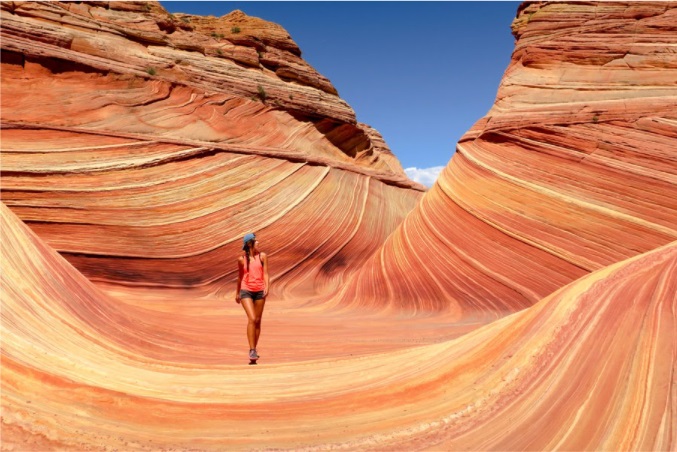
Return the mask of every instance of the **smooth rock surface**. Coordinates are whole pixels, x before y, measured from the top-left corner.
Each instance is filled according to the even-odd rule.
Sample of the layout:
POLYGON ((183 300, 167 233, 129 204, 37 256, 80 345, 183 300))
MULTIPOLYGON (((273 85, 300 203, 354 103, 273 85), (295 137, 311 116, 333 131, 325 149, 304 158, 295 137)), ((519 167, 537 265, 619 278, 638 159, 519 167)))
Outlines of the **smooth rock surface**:
POLYGON ((270 448, 488 450, 670 450, 674 448, 675 382, 677 345, 677 242, 605 268, 566 286, 530 308, 452 340, 436 341, 432 334, 440 331, 439 318, 422 316, 410 320, 416 327, 357 310, 326 316, 309 307, 284 303, 271 309, 259 366, 238 365, 232 351, 236 342, 232 327, 243 314, 212 297, 206 299, 180 291, 174 300, 150 289, 130 300, 118 288, 103 293, 35 235, 2 204, 3 308, 2 380, 3 446, 6 450, 97 449, 165 450, 170 449, 230 450, 270 448), (362 331, 345 336, 345 328, 362 331))
POLYGON ((256 230, 275 260, 276 291, 290 293, 289 280, 299 273, 299 259, 303 260, 305 280, 292 282, 304 294, 321 294, 338 286, 350 262, 337 256, 345 247, 362 256, 370 255, 419 200, 425 187, 410 180, 377 131, 355 121, 354 113, 329 82, 300 58, 300 49, 280 26, 235 11, 221 18, 169 14, 156 3, 137 2, 121 7, 114 3, 6 3, 2 3, 2 101, 3 201, 42 238, 92 280, 166 287, 220 285, 233 289, 234 264, 244 233, 256 230), (380 200, 398 199, 376 206, 380 200))
POLYGON ((218 19, 166 13, 157 2, 2 2, 2 52, 1 359, 1 450, 675 450, 677 407, 677 169, 676 3, 524 3, 512 25, 517 44, 493 108, 461 140, 456 154, 429 192, 410 181, 378 132, 361 123, 331 85, 302 60, 300 50, 282 27, 235 12, 218 19), (272 290, 265 307, 259 366, 247 366, 246 315, 234 301, 235 265, 244 232, 255 230, 270 258, 272 290))
POLYGON ((524 3, 512 26, 517 43, 492 109, 459 141, 456 153, 422 201, 365 265, 368 270, 355 275, 333 302, 346 306, 376 305, 410 309, 456 311, 459 318, 489 317, 524 309, 564 285, 592 271, 677 240, 677 52, 677 3, 524 3))

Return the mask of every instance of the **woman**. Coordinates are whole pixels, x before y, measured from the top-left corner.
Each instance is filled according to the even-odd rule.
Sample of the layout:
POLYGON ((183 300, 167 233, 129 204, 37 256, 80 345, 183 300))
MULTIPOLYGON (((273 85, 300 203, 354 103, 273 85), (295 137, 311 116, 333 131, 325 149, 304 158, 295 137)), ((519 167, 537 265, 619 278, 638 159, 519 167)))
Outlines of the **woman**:
POLYGON ((256 349, 261 330, 261 320, 269 285, 268 267, 267 256, 259 250, 259 243, 253 233, 247 233, 243 239, 243 248, 245 252, 238 260, 239 273, 236 296, 236 302, 244 307, 248 318, 247 335, 250 349, 249 355, 250 361, 255 361, 259 358, 256 349))

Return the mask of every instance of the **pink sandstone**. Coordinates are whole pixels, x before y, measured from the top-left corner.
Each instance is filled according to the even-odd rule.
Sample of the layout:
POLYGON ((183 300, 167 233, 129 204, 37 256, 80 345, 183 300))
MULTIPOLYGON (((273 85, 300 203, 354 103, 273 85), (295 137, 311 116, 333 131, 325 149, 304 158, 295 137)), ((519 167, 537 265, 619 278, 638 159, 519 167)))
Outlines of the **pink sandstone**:
POLYGON ((299 48, 283 28, 236 11, 220 18, 168 14, 157 2, 2 2, 2 12, 2 260, 1 429, 3 450, 315 449, 392 450, 675 450, 677 406, 673 378, 677 371, 677 231, 676 86, 677 3, 523 3, 513 24, 517 44, 493 108, 460 140, 456 153, 430 192, 408 180, 378 131, 359 123, 329 81, 304 62, 299 48), (273 289, 267 306, 260 367, 243 366, 244 313, 233 300, 234 265, 243 232, 255 229, 270 255, 273 289))
MULTIPOLYGON (((413 207, 425 188, 407 179, 402 168, 377 131, 356 122, 354 112, 337 94, 333 86, 302 59, 300 50, 282 27, 236 11, 221 18, 167 14, 157 3, 2 3, 2 47, 3 201, 47 242, 93 280, 172 287, 195 286, 232 279, 232 265, 222 266, 238 252, 240 236, 254 229, 280 249, 279 278, 283 278, 298 257, 281 246, 313 252, 312 263, 329 259, 351 244, 359 254, 369 255, 413 207), (371 210, 372 198, 402 200, 371 210)), ((335 288, 349 263, 343 263, 326 275, 335 288)))
MULTIPOLYGON (((391 347, 364 355, 364 343, 341 341, 342 357, 310 358, 308 348, 294 346, 295 341, 266 348, 275 357, 258 369, 236 364, 235 356, 213 354, 235 338, 224 332, 224 325, 232 326, 235 312, 218 299, 176 294, 176 299, 148 290, 131 300, 114 289, 102 292, 33 233, 4 204, 0 206, 3 263, 2 428, 4 449, 37 450, 60 449, 148 450, 169 449, 228 450, 313 447, 356 450, 411 449, 458 450, 673 450, 674 429, 669 420, 675 417, 673 377, 676 368, 677 242, 597 271, 561 289, 531 307, 458 338, 415 346, 397 341, 403 330, 391 332, 391 347), (296 347, 292 360, 284 360, 286 346, 296 347), (165 320, 151 329, 143 319, 165 320), (185 314, 188 321, 171 325, 172 320, 185 314), (175 312, 179 305, 188 313, 175 312)), ((299 316, 318 318, 315 335, 323 335, 325 353, 334 353, 344 325, 336 323, 329 333, 324 322, 333 316, 369 331, 381 328, 369 312, 357 310, 328 316, 298 302, 292 311, 275 313, 287 326, 272 325, 268 332, 279 336, 299 316)), ((415 318, 419 331, 439 330, 429 316, 415 318)))
POLYGON ((458 143, 457 151, 435 185, 376 254, 365 265, 367 271, 357 272, 334 301, 344 305, 381 305, 404 309, 456 311, 458 318, 493 317, 523 309, 562 286, 590 272, 677 240, 677 159, 674 146, 677 135, 677 54, 672 50, 677 43, 677 3, 524 3, 512 27, 517 39, 512 59, 499 88, 495 105, 458 143), (432 256, 435 263, 425 271, 418 271, 432 256))

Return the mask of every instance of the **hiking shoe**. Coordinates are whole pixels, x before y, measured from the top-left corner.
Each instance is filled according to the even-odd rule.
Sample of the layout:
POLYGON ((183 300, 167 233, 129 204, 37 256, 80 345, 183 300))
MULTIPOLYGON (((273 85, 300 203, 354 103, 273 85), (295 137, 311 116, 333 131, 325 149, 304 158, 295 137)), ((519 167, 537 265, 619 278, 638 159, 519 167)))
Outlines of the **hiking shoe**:
POLYGON ((255 349, 250 349, 249 356, 250 359, 253 360, 259 359, 259 355, 257 353, 255 349))

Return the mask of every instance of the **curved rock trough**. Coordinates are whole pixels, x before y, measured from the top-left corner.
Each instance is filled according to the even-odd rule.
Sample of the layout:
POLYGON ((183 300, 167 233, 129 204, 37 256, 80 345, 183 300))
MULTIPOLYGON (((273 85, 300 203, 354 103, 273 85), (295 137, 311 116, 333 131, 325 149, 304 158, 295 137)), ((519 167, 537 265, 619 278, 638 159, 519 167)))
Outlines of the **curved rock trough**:
POLYGON ((282 27, 236 11, 220 18, 169 14, 156 2, 2 2, 2 12, 2 307, 1 442, 3 450, 230 450, 255 449, 444 450, 672 450, 677 447, 677 73, 677 3, 523 3, 513 23, 515 50, 492 109, 459 141, 456 153, 430 191, 409 180, 377 131, 361 123, 330 82, 302 60, 301 50, 282 27), (243 233, 253 229, 270 255, 272 286, 265 313, 259 366, 246 366, 245 314, 234 301, 235 263, 243 233))

